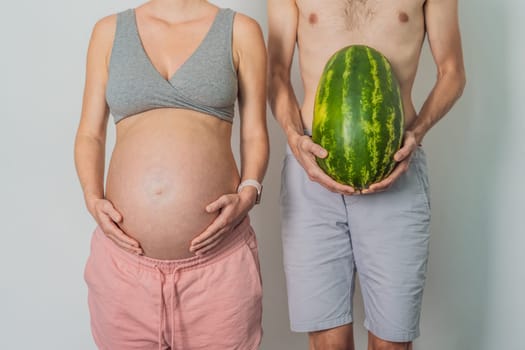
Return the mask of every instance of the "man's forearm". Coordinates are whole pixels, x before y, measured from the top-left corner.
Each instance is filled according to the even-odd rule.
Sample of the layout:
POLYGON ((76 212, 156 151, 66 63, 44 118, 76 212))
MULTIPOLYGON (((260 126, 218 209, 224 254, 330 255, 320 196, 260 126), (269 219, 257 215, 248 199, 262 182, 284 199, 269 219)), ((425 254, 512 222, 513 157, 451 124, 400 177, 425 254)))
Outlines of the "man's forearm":
POLYGON ((427 132, 440 120, 445 116, 462 94, 466 82, 465 75, 463 68, 444 73, 440 76, 432 91, 423 105, 418 118, 407 128, 414 133, 418 144, 422 141, 427 132))
POLYGON ((274 116, 278 122, 288 138, 293 135, 302 135, 304 131, 304 127, 301 118, 300 109, 293 88, 289 79, 284 79, 280 76, 272 74, 270 78, 268 93, 270 105, 274 116))

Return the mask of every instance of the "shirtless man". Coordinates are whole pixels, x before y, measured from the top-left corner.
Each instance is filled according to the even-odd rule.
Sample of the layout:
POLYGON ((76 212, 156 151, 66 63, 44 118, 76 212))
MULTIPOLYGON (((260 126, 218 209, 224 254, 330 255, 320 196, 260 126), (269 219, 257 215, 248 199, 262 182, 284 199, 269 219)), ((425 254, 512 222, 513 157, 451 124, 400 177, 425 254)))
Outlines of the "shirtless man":
POLYGON ((448 111, 461 94, 465 84, 465 78, 458 21, 457 0, 402 0, 393 2, 384 0, 268 0, 270 73, 269 96, 272 109, 288 140, 287 154, 283 167, 283 183, 281 196, 284 262, 287 284, 291 327, 293 331, 308 332, 311 350, 353 349, 352 314, 351 300, 354 288, 355 272, 359 274, 366 314, 365 325, 369 332, 369 350, 388 349, 412 349, 412 342, 419 334, 419 318, 427 265, 430 213, 425 155, 420 145, 425 135, 448 111), (405 114, 405 133, 403 146, 394 157, 398 164, 390 176, 366 190, 359 197, 352 187, 336 183, 317 166, 314 157, 326 157, 327 151, 314 143, 309 136, 312 124, 314 99, 318 82, 325 64, 331 55, 341 48, 353 44, 364 44, 379 50, 389 59, 400 84, 405 114), (414 109, 411 94, 425 33, 428 38, 438 73, 436 83, 419 113, 414 109), (300 107, 290 82, 290 70, 296 42, 299 50, 300 67, 305 97, 300 107))

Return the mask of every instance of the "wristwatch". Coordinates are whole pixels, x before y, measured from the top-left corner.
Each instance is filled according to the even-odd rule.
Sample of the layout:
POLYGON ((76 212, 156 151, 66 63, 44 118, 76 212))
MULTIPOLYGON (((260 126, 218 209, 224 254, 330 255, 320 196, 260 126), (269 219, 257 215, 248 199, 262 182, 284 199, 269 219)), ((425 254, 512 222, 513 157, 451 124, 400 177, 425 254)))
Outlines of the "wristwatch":
POLYGON ((243 181, 239 184, 237 191, 237 193, 240 193, 244 187, 251 186, 256 188, 257 192, 257 194, 255 204, 259 204, 261 200, 262 191, 263 187, 261 183, 260 183, 256 180, 252 179, 248 179, 243 181))

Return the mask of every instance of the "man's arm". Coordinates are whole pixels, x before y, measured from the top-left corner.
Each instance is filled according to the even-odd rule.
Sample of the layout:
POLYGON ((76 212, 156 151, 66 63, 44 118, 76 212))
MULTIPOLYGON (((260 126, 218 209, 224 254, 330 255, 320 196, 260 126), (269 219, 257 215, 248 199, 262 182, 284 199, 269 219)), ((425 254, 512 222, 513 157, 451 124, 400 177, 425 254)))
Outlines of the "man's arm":
POLYGON ((321 170, 314 159, 318 157, 323 158, 327 156, 327 151, 312 141, 310 137, 304 134, 304 127, 302 123, 299 105, 291 84, 290 73, 296 42, 299 11, 294 0, 268 0, 269 35, 268 40, 269 69, 268 92, 269 101, 273 114, 285 133, 290 147, 296 158, 305 170, 311 180, 319 183, 328 189, 334 192, 349 194, 354 193, 354 189, 336 182, 321 170))
POLYGON ((458 0, 427 0, 424 7, 426 28, 431 51, 437 68, 437 80, 431 92, 427 98, 418 116, 405 132, 403 147, 395 154, 394 158, 399 163, 391 174, 384 180, 371 186, 367 192, 376 192, 387 188, 403 173, 408 169, 410 158, 413 152, 422 141, 427 132, 448 112, 462 93, 466 82, 458 18, 458 0))
POLYGON ((416 144, 420 144, 423 138, 430 128, 436 124, 451 108, 462 93, 466 82, 458 18, 458 0, 427 0, 425 6, 425 18, 429 42, 437 69, 438 75, 436 84, 424 104, 417 119, 408 129, 414 133, 416 144))
POLYGON ((268 89, 268 98, 274 115, 288 138, 300 135, 303 135, 303 127, 300 114, 300 109, 290 79, 292 62, 296 43, 298 19, 298 11, 294 0, 268 0, 268 7, 269 32, 268 39, 269 72, 268 89))

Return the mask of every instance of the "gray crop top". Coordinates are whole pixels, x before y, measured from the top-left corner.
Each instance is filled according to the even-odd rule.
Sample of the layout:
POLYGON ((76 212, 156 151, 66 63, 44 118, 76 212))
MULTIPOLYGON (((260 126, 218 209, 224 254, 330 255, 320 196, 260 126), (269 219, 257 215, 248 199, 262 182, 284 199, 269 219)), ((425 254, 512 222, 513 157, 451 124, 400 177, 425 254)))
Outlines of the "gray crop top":
POLYGON ((234 115, 234 106, 237 96, 237 77, 232 58, 232 36, 234 12, 230 9, 220 9, 204 39, 193 54, 186 60, 169 80, 165 79, 153 65, 143 47, 138 31, 134 9, 129 9, 117 14, 117 23, 109 67, 109 75, 106 88, 106 100, 115 123, 129 116, 157 108, 175 108, 190 109, 220 118, 231 123, 234 115))

